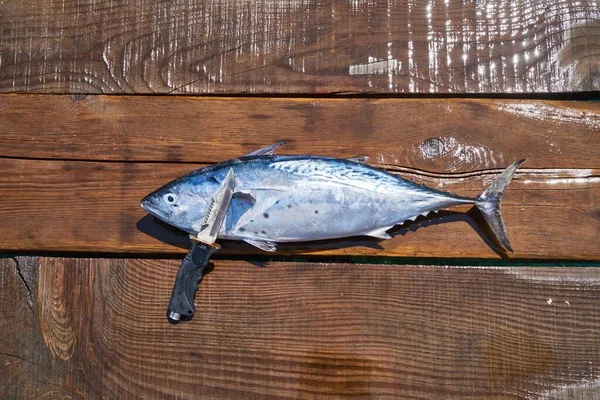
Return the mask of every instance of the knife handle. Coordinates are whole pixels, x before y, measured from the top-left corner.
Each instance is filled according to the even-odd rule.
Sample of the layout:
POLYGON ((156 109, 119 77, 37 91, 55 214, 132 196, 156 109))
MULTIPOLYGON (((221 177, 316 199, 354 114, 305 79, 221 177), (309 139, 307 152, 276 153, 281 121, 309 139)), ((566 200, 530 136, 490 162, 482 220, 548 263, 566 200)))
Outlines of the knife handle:
POLYGON ((210 245, 192 239, 192 246, 182 262, 177 274, 173 288, 170 302, 168 307, 167 316, 170 323, 174 324, 178 323, 181 319, 187 320, 191 319, 195 311, 194 299, 200 283, 207 270, 210 257, 213 253, 219 249, 219 245, 210 245))

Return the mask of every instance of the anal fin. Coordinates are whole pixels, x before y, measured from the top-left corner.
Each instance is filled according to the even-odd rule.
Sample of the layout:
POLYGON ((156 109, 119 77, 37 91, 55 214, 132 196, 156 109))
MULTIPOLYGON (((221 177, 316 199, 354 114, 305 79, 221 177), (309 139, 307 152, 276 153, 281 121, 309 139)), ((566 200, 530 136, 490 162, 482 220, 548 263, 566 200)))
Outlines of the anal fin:
POLYGON ((392 237, 386 232, 393 227, 390 227, 392 226, 388 227, 379 228, 365 234, 365 236, 373 237, 383 239, 389 239, 392 237))
POLYGON ((276 243, 272 242, 258 240, 252 239, 242 239, 247 243, 264 251, 271 252, 276 252, 277 248, 277 247, 276 243))

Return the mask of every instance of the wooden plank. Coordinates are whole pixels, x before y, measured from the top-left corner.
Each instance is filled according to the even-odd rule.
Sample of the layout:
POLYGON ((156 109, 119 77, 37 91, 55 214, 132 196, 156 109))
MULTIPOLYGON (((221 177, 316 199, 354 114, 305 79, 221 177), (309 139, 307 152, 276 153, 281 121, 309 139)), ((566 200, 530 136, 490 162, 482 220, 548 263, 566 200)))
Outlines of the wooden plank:
POLYGON ((597 168, 600 149, 596 144, 600 125, 600 102, 576 102, 466 99, 406 99, 402 100, 368 99, 272 99, 121 96, 76 96, 0 95, 0 157, 111 161, 151 161, 213 163, 236 157, 285 138, 291 142, 277 150, 282 154, 309 154, 338 157, 369 156, 371 162, 392 167, 411 167, 433 172, 464 172, 502 167, 517 159, 527 158, 527 168, 597 168))
MULTIPOLYGON (((188 240, 143 217, 138 200, 164 183, 205 164, 235 157, 279 140, 288 139, 292 142, 281 148, 281 153, 310 154, 340 157, 367 155, 375 166, 384 167, 431 186, 469 195, 477 195, 500 169, 515 159, 525 158, 529 160, 510 187, 502 208, 518 257, 598 259, 599 222, 597 209, 599 148, 595 143, 600 126, 599 103, 493 100, 251 99, 226 99, 147 97, 5 95, 0 97, 0 123, 5 133, 0 140, 0 163, 4 174, 0 178, 0 208, 5 222, 0 228, 0 248, 15 250, 139 252, 181 252, 188 240)), ((415 226, 399 230, 397 239, 379 244, 365 239, 281 248, 283 253, 314 253, 318 254, 465 257, 498 257, 470 218, 448 213, 441 221, 454 221, 453 225, 429 221, 416 233, 415 226)), ((253 251, 247 246, 231 245, 227 251, 244 254, 253 251)))
POLYGON ((596 268, 526 268, 490 267, 482 268, 431 266, 270 263, 264 269, 245 262, 218 260, 214 271, 207 276, 197 297, 198 311, 193 321, 175 326, 167 324, 165 310, 178 260, 111 259, 44 259, 40 260, 37 296, 33 293, 38 322, 32 324, 16 268, 0 268, 2 291, 0 336, 17 336, 14 326, 31 327, 19 342, 1 340, 0 370, 13 374, 0 373, 0 394, 5 397, 99 398, 156 398, 273 399, 278 398, 527 399, 589 399, 600 397, 598 360, 600 356, 600 270, 596 268), (9 354, 40 358, 39 354, 51 355, 51 368, 35 368, 9 354), (13 313, 8 304, 21 305, 23 312, 13 313))
POLYGON ((600 89, 598 47, 600 7, 596 1, 552 0, 507 3, 499 0, 478 3, 453 0, 435 3, 422 0, 415 2, 352 2, 303 0, 297 1, 248 1, 198 0, 182 2, 165 2, 160 0, 60 2, 45 0, 0 2, 0 92, 103 93, 338 93, 342 92, 433 93, 527 93, 587 91, 600 89))
MULTIPOLYGON (((188 245, 187 237, 147 216, 139 205, 140 199, 158 186, 201 165, 159 163, 59 161, 0 159, 0 213, 4 221, 0 226, 0 248, 5 250, 129 252, 133 253, 182 252, 188 245)), ((600 222, 597 199, 600 195, 600 169, 559 170, 524 169, 519 171, 505 194, 502 209, 509 237, 515 250, 514 258, 600 259, 600 222)), ((280 246, 280 254, 361 255, 425 257, 501 257, 480 227, 485 226, 476 213, 440 212, 441 218, 421 220, 396 230, 394 239, 383 241, 362 238, 334 241, 280 246)), ((415 169, 403 176, 428 185, 464 195, 475 196, 491 183, 499 170, 482 170, 471 173, 440 176, 415 169)), ((245 254, 257 252, 250 246, 233 242, 226 247, 226 253, 245 254)))

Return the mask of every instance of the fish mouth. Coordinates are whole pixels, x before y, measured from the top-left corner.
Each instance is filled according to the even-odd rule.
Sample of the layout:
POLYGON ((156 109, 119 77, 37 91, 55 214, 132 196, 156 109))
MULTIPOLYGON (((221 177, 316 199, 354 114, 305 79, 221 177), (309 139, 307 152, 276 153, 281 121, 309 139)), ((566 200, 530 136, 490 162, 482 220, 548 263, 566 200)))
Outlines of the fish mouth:
POLYGON ((141 200, 140 205, 143 209, 149 212, 153 211, 152 210, 152 206, 151 208, 150 203, 148 196, 141 200))
POLYGON ((167 216, 161 211, 152 206, 152 203, 148 196, 141 200, 140 204, 142 208, 146 211, 151 215, 161 220, 166 222, 167 216))

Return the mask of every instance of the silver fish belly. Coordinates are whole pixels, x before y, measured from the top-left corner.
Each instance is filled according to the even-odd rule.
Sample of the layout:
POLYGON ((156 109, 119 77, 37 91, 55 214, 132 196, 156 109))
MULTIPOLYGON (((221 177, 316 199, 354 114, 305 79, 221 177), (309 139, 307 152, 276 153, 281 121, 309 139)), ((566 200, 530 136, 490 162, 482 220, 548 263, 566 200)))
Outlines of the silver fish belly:
POLYGON ((276 243, 320 240, 362 235, 388 239, 387 230, 405 221, 440 209, 462 204, 474 204, 479 208, 503 247, 511 250, 499 212, 500 197, 521 161, 514 163, 502 173, 484 193, 474 198, 464 197, 426 187, 356 161, 310 156, 285 156, 259 155, 232 160, 196 171, 165 186, 145 198, 141 203, 144 208, 166 222, 185 230, 195 233, 194 219, 198 219, 209 197, 231 168, 236 176, 236 192, 230 206, 227 217, 219 237, 226 239, 243 240, 264 250, 273 251, 276 243), (173 196, 174 202, 170 208, 164 205, 173 196))

